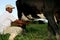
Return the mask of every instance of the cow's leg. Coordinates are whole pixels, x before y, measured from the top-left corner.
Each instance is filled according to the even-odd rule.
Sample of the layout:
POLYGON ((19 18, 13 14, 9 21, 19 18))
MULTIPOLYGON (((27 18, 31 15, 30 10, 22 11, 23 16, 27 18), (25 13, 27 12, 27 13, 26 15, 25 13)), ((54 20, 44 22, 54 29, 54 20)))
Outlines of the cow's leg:
POLYGON ((16 1, 16 5, 18 13, 18 18, 21 19, 22 15, 23 7, 21 3, 22 2, 16 1))
POLYGON ((50 12, 46 12, 46 14, 45 15, 48 20, 49 23, 48 28, 51 28, 48 30, 50 34, 49 33, 49 37, 51 37, 51 31, 50 31, 51 29, 53 33, 54 32, 56 35, 56 39, 59 40, 59 30, 57 25, 54 19, 53 12, 51 10, 50 12), (52 12, 52 16, 51 14, 52 12))
POLYGON ((50 18, 49 22, 50 24, 50 28, 51 26, 53 31, 54 29, 53 33, 54 31, 56 35, 56 39, 59 40, 59 32, 57 24, 55 22, 54 18, 50 18))

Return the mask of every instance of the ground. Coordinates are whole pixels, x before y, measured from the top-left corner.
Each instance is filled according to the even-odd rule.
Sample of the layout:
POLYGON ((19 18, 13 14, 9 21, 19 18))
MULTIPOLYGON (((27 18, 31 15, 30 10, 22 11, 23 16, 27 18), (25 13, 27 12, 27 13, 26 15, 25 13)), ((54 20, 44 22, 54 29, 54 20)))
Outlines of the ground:
MULTIPOLYGON (((39 23, 33 24, 33 23, 26 26, 27 30, 26 28, 27 32, 23 35, 20 35, 16 36, 15 40, 47 40, 48 36, 47 37, 48 32, 47 28, 47 24, 37 24, 39 23)), ((8 40, 9 34, 5 34, 7 35, 0 35, 0 40, 8 40)), ((52 39, 55 40, 56 40, 54 35, 53 34, 52 39)), ((59 27, 60 29, 60 24, 59 27)))

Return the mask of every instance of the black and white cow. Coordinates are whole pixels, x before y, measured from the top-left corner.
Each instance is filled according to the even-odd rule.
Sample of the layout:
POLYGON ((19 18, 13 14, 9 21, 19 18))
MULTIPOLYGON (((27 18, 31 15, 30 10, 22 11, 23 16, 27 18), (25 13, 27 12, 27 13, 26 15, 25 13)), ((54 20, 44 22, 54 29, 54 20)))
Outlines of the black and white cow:
POLYGON ((17 0, 16 3, 18 14, 19 19, 21 19, 22 15, 22 11, 25 15, 26 16, 30 14, 34 17, 39 18, 36 14, 36 13, 40 13, 41 9, 42 11, 47 19, 48 19, 48 29, 49 33, 48 31, 49 40, 53 40, 51 38, 51 32, 53 31, 55 33, 56 37, 57 40, 60 40, 59 37, 59 30, 57 25, 54 19, 54 15, 53 17, 54 13, 55 10, 60 8, 60 4, 59 6, 60 2, 59 0, 17 0))

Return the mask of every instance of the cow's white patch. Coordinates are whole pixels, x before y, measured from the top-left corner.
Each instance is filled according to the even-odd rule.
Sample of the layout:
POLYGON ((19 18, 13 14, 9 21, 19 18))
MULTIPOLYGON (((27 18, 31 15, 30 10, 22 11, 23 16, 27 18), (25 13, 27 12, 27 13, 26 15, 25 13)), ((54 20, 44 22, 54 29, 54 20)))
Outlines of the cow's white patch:
POLYGON ((38 14, 36 15, 43 19, 47 18, 45 17, 44 14, 38 14))

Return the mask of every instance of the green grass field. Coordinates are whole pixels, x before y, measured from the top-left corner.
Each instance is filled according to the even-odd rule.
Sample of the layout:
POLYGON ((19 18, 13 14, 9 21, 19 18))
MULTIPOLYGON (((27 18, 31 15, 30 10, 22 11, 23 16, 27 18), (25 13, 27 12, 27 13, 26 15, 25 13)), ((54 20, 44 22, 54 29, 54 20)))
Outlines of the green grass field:
MULTIPOLYGON (((15 40, 47 40, 48 39, 48 35, 47 24, 32 24, 34 23, 27 25, 26 28, 27 32, 23 35, 20 35, 16 36, 15 40)), ((0 40, 8 40, 9 34, 5 34, 7 35, 0 35, 0 40)), ((53 34, 52 39, 55 40, 55 36, 53 34)), ((60 25, 59 24, 59 26, 60 26, 60 25)))

